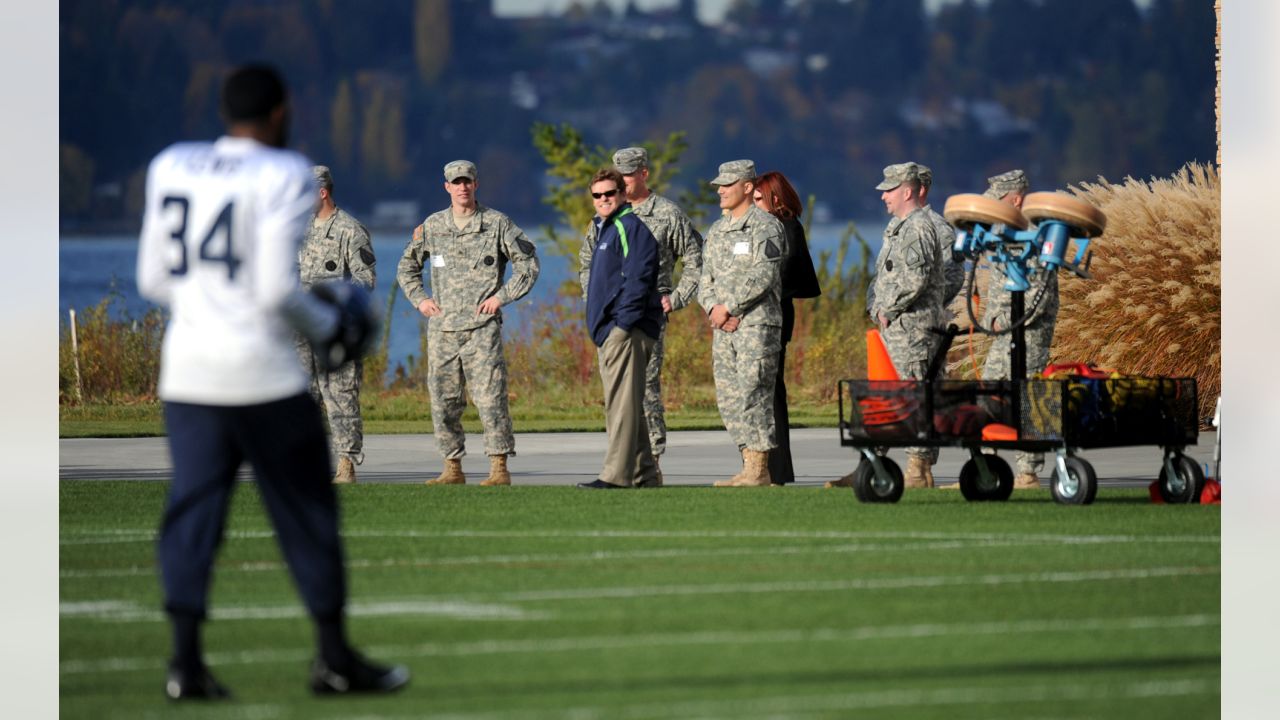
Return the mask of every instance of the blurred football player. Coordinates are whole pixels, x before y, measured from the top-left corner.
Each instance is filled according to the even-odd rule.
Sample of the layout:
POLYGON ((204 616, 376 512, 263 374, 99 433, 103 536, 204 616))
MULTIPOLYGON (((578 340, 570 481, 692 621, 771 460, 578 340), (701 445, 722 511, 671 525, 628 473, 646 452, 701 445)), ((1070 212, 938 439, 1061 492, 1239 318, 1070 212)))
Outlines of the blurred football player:
POLYGON ((347 643, 344 624, 347 593, 336 493, 330 482, 329 454, 319 408, 308 393, 308 380, 295 351, 292 332, 296 328, 335 367, 361 354, 377 327, 365 295, 351 285, 312 294, 300 290, 296 263, 305 225, 314 212, 317 193, 310 160, 285 148, 289 116, 286 88, 280 76, 268 66, 250 65, 235 70, 223 84, 222 111, 227 134, 213 142, 182 142, 164 149, 149 166, 137 272, 139 291, 146 298, 171 309, 163 343, 158 393, 163 405, 174 475, 162 520, 158 548, 166 610, 171 621, 174 641, 165 690, 171 700, 228 698, 229 694, 205 666, 200 642, 214 557, 219 546, 238 468, 250 463, 285 560, 316 628, 318 651, 311 668, 310 687, 316 694, 393 691, 408 683, 408 669, 369 663, 347 643))

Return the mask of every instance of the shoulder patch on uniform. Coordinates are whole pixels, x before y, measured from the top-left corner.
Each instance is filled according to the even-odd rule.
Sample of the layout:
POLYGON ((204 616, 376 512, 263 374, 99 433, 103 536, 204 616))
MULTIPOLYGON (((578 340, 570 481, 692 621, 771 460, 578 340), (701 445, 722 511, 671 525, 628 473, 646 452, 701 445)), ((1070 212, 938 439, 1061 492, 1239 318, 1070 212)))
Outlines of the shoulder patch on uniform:
POLYGON ((536 251, 534 244, 530 241, 522 237, 517 239, 516 243, 520 251, 527 255, 534 255, 536 251))
POLYGON ((913 243, 904 249, 904 258, 908 266, 913 268, 918 267, 924 263, 924 255, 922 254, 918 243, 913 243))
POLYGON ((360 258, 367 266, 372 266, 376 263, 376 258, 373 252, 368 247, 361 247, 358 252, 360 258))
POLYGON ((765 250, 765 256, 769 259, 776 259, 780 257, 781 253, 780 249, 771 238, 766 241, 764 252, 765 250))

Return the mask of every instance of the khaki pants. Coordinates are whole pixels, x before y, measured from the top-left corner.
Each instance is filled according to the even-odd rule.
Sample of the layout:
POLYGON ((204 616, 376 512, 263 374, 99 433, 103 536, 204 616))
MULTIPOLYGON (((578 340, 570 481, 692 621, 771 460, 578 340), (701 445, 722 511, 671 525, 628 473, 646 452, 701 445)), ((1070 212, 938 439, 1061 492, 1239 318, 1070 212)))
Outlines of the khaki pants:
POLYGON ((616 327, 611 330, 599 352, 600 370, 604 392, 605 418, 608 445, 599 479, 605 482, 625 487, 656 478, 657 470, 653 457, 644 414, 645 370, 656 341, 638 329, 626 331, 616 327))

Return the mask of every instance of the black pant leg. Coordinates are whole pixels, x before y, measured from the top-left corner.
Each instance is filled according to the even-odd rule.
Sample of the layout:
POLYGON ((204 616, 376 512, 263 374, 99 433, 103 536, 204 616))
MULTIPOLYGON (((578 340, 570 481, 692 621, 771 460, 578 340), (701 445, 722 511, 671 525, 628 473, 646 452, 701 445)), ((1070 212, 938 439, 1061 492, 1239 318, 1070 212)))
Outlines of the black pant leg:
POLYGON ((249 461, 254 469, 261 495, 276 532, 277 540, 305 605, 315 618, 333 617, 344 609, 346 600, 345 573, 336 493, 332 485, 328 447, 319 408, 306 393, 282 400, 245 409, 238 429, 249 461))
POLYGON ((784 381, 785 371, 785 362, 787 342, 781 344, 779 356, 778 369, 775 383, 774 402, 776 448, 769 455, 769 468, 772 484, 788 484, 794 482, 795 478, 790 448, 789 427, 789 414, 787 404, 787 394, 784 381))
POLYGON ((232 408, 165 402, 164 411, 173 475, 162 520, 157 549, 166 609, 203 619, 207 611, 207 599, 213 561, 221 543, 230 498, 234 488, 235 475, 244 458, 234 436, 232 408))

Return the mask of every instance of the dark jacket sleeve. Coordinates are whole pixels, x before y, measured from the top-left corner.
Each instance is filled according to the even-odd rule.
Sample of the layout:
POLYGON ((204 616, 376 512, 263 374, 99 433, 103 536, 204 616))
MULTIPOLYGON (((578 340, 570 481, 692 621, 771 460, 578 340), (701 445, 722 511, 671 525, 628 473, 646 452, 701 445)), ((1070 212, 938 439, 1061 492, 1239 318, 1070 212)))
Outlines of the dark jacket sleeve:
POLYGON ((821 291, 811 256, 807 244, 803 226, 796 218, 788 218, 783 222, 788 244, 788 256, 782 270, 782 298, 810 298, 819 296, 821 291))
POLYGON ((628 331, 643 318, 647 307, 656 291, 658 267, 658 249, 656 240, 644 223, 631 216, 623 220, 628 235, 629 251, 622 264, 622 287, 614 306, 615 324, 622 329, 628 331))

